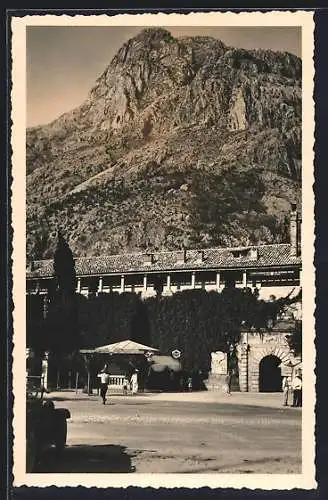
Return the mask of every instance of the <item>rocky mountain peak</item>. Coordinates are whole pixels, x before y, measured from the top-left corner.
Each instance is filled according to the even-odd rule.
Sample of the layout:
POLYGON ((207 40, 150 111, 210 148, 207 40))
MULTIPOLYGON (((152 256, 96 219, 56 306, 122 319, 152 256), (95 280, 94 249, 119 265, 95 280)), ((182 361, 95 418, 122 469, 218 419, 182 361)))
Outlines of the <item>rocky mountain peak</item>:
POLYGON ((130 251, 144 249, 173 249, 181 245, 202 246, 280 241, 283 236, 283 219, 289 208, 290 197, 300 201, 301 141, 301 61, 291 54, 260 50, 245 50, 228 47, 219 40, 209 37, 188 37, 174 38, 169 31, 161 28, 147 28, 123 45, 96 81, 86 100, 81 106, 43 127, 37 127, 27 131, 28 211, 29 248, 42 257, 50 251, 53 227, 58 219, 62 221, 75 254, 130 251), (240 199, 247 199, 246 186, 239 192, 240 186, 248 181, 257 186, 257 203, 243 205, 233 202, 235 191, 240 199), (204 199, 206 210, 198 203, 210 188, 211 195, 204 199))

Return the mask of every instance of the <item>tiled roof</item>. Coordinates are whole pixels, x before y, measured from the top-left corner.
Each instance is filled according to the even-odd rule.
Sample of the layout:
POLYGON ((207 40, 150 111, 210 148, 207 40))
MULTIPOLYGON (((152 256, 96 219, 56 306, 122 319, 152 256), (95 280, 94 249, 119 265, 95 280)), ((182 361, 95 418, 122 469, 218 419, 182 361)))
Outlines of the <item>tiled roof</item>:
MULTIPOLYGON (((185 260, 182 256, 184 251, 161 252, 150 254, 137 253, 83 258, 76 258, 75 267, 77 276, 94 275, 101 275, 120 273, 169 271, 189 270, 259 268, 289 266, 301 266, 301 257, 291 257, 290 244, 273 244, 256 247, 224 248, 212 248, 201 250, 185 250, 185 260)), ((27 270, 27 278, 48 277, 53 276, 53 260, 40 260, 33 262, 32 270, 27 270)))

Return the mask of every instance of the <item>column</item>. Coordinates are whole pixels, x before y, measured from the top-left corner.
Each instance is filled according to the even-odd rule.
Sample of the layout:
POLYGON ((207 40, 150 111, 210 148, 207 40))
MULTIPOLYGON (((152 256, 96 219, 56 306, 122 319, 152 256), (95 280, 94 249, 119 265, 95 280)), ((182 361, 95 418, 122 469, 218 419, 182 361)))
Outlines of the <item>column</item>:
POLYGON ((48 316, 49 304, 49 298, 47 293, 46 293, 43 298, 43 317, 45 320, 48 316))
POLYGON ((194 288, 195 288, 195 272, 192 272, 191 279, 191 287, 194 288))
POLYGON ((80 294, 81 292, 81 278, 78 278, 77 281, 77 293, 80 294))
POLYGON ((238 359, 239 371, 239 383, 240 391, 243 392, 248 392, 249 389, 248 384, 248 347, 247 343, 244 343, 241 347, 239 361, 238 359))
POLYGON ((171 277, 169 273, 166 278, 166 285, 164 289, 164 295, 170 296, 172 294, 171 287, 171 277))
POLYGON ((146 293, 147 291, 147 275, 144 275, 143 280, 143 292, 146 293))
POLYGON ((247 274, 246 269, 243 273, 243 277, 242 281, 243 285, 243 288, 246 288, 247 286, 247 274))
POLYGON ((98 293, 102 293, 103 289, 103 278, 101 277, 99 277, 98 288, 98 293))
POLYGON ((31 374, 31 370, 32 360, 34 354, 32 348, 26 348, 26 372, 27 376, 31 374))
POLYGON ((124 292, 125 284, 125 279, 124 275, 121 275, 121 279, 120 292, 122 293, 124 292))
POLYGON ((249 364, 248 372, 249 374, 249 384, 248 382, 249 388, 249 392, 259 392, 259 362, 258 360, 253 358, 249 364))
POLYGON ((216 286, 218 292, 220 288, 220 272, 217 272, 216 275, 216 286))
POLYGON ((48 390, 48 367, 49 357, 49 353, 50 352, 46 351, 42 360, 42 367, 43 385, 44 389, 48 390))

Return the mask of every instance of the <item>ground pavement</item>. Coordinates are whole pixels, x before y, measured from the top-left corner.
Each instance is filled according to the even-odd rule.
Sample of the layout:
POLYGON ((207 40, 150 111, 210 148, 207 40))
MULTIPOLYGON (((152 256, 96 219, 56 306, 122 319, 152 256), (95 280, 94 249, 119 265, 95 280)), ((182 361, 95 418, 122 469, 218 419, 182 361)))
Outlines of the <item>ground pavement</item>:
POLYGON ((301 408, 282 407, 282 394, 264 394, 234 393, 227 395, 210 392, 146 394, 134 396, 111 395, 108 399, 108 404, 102 405, 98 396, 71 392, 49 394, 55 401, 56 407, 67 407, 71 413, 71 418, 68 422, 68 445, 59 461, 51 451, 46 455, 38 466, 37 472, 80 472, 202 473, 301 473, 301 408))

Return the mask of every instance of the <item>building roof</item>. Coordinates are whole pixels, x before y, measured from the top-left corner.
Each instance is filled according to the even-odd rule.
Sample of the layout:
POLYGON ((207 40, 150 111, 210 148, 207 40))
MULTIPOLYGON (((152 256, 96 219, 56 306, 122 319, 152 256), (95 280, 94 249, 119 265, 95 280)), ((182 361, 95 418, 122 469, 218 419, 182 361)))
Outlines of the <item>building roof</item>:
MULTIPOLYGON (((123 273, 173 271, 187 271, 196 270, 264 268, 301 266, 301 256, 292 257, 289 244, 274 244, 255 247, 221 248, 210 248, 202 250, 192 250, 150 253, 138 253, 79 258, 75 258, 75 267, 77 276, 105 275, 123 273)), ((27 270, 27 279, 53 277, 53 260, 38 260, 33 262, 32 268, 27 270)))
POLYGON ((160 351, 156 348, 144 345, 131 340, 126 340, 102 346, 92 349, 83 349, 79 352, 86 353, 90 353, 117 354, 143 354, 147 352, 158 352, 160 351))

